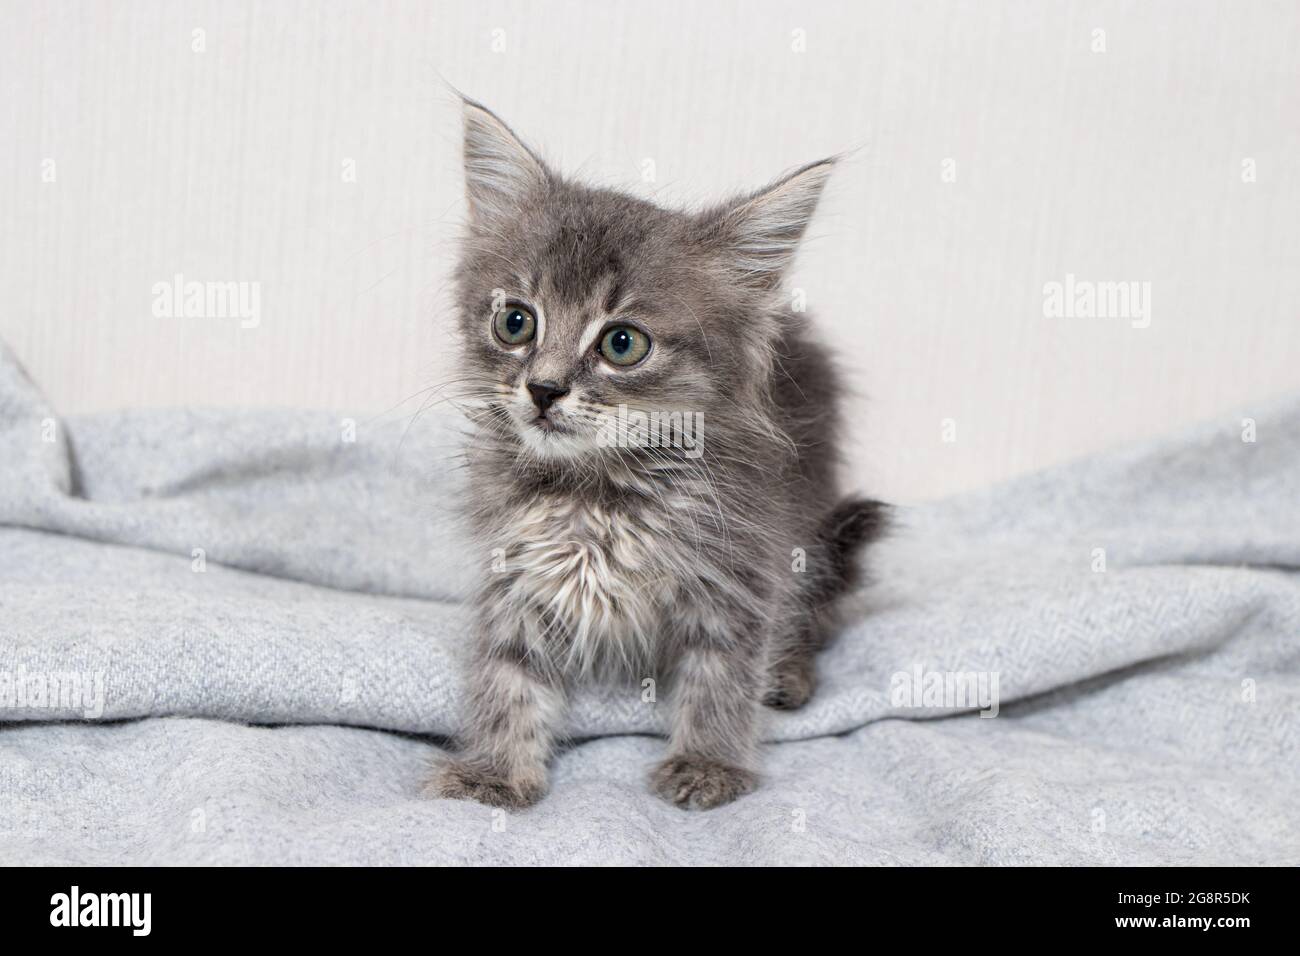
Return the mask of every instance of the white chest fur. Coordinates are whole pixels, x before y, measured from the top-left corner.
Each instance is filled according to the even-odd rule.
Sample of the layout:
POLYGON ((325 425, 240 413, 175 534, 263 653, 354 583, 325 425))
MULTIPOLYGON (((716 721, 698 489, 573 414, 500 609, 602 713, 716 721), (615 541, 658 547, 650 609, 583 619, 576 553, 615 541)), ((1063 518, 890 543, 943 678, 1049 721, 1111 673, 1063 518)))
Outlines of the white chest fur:
POLYGON ((628 513, 574 500, 545 499, 521 506, 502 531, 500 546, 505 556, 500 570, 510 576, 511 597, 533 608, 542 608, 563 628, 570 655, 581 669, 589 669, 604 660, 631 662, 647 659, 658 626, 662 625, 662 610, 670 595, 671 579, 662 546, 668 529, 664 521, 652 513, 628 513))

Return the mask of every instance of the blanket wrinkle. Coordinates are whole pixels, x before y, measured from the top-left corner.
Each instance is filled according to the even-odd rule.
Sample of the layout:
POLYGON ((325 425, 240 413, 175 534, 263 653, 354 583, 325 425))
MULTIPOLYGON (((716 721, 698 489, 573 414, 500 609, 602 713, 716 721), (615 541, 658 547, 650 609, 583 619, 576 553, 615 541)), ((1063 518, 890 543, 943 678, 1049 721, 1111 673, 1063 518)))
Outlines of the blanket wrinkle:
POLYGON ((464 475, 451 458, 465 427, 451 415, 418 415, 411 424, 317 411, 184 409, 115 412, 61 419, 0 343, 0 863, 449 863, 1300 864, 1300 395, 1250 407, 1257 441, 1242 442, 1238 415, 930 504, 901 509, 895 533, 870 555, 872 584, 851 600, 842 632, 820 659, 821 690, 802 712, 768 715, 763 786, 735 804, 694 817, 651 797, 644 778, 661 753, 671 688, 643 701, 640 686, 580 687, 573 696, 569 746, 557 757, 551 796, 503 823, 485 807, 418 797, 428 763, 457 732, 469 611, 464 601, 486 560, 455 517, 464 475))

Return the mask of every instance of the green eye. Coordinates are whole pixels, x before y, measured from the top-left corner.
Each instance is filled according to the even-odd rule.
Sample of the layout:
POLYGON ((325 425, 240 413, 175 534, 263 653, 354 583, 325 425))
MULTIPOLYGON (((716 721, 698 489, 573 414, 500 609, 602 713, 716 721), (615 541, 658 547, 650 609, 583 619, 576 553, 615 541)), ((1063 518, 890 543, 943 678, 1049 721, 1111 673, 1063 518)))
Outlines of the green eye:
POLYGON ((534 338, 536 330, 536 320, 531 311, 521 306, 509 306, 496 312, 493 318, 493 331, 498 340, 508 346, 517 346, 527 343, 534 338))
POLYGON ((650 349, 651 340, 643 331, 631 326, 621 325, 608 328, 601 338, 596 350, 611 364, 624 367, 634 365, 644 359, 650 349))

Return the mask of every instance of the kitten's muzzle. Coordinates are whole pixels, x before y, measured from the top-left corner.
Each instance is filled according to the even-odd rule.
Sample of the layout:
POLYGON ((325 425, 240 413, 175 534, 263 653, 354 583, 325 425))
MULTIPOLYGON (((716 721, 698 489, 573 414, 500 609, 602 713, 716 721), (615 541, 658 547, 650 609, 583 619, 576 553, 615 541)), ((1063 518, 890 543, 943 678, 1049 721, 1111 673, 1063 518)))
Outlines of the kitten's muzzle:
POLYGON ((539 416, 543 416, 554 402, 568 394, 570 390, 553 381, 544 381, 535 383, 528 383, 526 387, 539 412, 539 416))

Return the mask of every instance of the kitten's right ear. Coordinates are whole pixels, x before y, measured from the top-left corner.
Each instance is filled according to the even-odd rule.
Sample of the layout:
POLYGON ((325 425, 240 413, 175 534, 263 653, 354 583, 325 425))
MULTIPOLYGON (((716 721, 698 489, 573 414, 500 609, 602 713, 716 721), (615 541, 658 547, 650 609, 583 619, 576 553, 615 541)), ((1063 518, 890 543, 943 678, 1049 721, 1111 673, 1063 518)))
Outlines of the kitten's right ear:
POLYGON ((473 221, 480 223, 508 217, 519 207, 529 193, 545 184, 549 174, 541 160, 494 114, 484 106, 467 98, 462 98, 464 126, 464 163, 467 196, 473 221))

